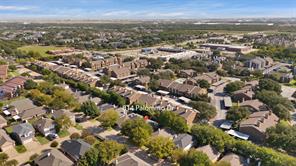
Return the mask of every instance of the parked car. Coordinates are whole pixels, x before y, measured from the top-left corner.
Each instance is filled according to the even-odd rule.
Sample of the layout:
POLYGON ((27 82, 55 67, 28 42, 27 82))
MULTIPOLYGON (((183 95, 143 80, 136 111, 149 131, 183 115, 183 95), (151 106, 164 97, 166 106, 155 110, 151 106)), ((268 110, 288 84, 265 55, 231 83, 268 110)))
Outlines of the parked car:
POLYGON ((47 134, 47 139, 49 139, 51 141, 57 138, 59 136, 56 134, 49 134, 48 136, 47 134))

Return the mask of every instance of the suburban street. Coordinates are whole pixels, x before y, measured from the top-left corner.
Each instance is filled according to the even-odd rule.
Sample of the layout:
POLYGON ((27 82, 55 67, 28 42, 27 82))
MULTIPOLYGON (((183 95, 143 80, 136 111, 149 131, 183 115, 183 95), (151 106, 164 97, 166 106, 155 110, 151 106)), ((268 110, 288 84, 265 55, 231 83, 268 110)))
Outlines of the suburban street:
POLYGON ((223 83, 223 84, 219 86, 214 89, 213 93, 209 93, 209 97, 211 97, 211 104, 215 106, 217 110, 217 114, 215 118, 211 119, 210 122, 216 126, 219 126, 225 120, 226 116, 227 110, 223 109, 221 103, 223 100, 223 98, 225 95, 223 91, 224 91, 224 87, 225 87, 227 83, 223 83))

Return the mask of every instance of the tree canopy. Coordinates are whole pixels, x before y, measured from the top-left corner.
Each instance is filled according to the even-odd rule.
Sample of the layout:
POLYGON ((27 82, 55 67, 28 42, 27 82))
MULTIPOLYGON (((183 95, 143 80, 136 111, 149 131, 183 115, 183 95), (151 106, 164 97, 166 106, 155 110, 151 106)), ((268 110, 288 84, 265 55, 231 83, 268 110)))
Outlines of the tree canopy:
POLYGON ((83 103, 82 104, 80 108, 80 111, 84 113, 84 114, 88 116, 95 117, 99 115, 100 113, 100 111, 95 103, 89 100, 90 101, 87 101, 83 103))
POLYGON ((103 127, 108 128, 109 128, 115 125, 116 121, 119 119, 119 115, 118 112, 112 109, 113 110, 109 110, 105 111, 100 115, 98 120, 100 121, 103 127))
POLYGON ((198 117, 197 115, 198 120, 209 120, 215 117, 217 113, 217 111, 215 107, 206 102, 202 101, 199 101, 195 102, 191 102, 190 105, 195 109, 199 111, 198 117))
POLYGON ((241 89, 244 85, 244 83, 240 81, 235 81, 233 82, 232 82, 226 85, 224 90, 228 93, 232 93, 233 92, 241 89))
POLYGON ((207 155, 199 151, 192 149, 187 152, 189 153, 187 153, 182 156, 181 157, 178 162, 181 166, 211 166, 212 163, 211 162, 207 155))
POLYGON ((282 149, 290 153, 296 154, 296 148, 295 150, 296 144, 296 126, 291 126, 287 124, 283 123, 279 123, 274 127, 267 129, 267 139, 266 141, 268 146, 270 146, 278 149, 282 149))
POLYGON ((151 135, 153 130, 152 129, 151 125, 146 123, 143 119, 139 118, 135 118, 137 119, 129 120, 125 121, 122 125, 121 132, 123 135, 128 136, 130 141, 139 146, 141 146, 145 144, 148 140, 151 135))
POLYGON ((177 133, 184 133, 188 131, 188 126, 185 120, 181 117, 177 115, 171 111, 162 111, 156 119, 160 126, 164 127, 168 127, 169 128, 177 133))
POLYGON ((259 81, 259 89, 262 90, 274 91, 279 94, 281 93, 281 85, 275 81, 274 81, 270 79, 262 79, 260 80, 259 81))
POLYGON ((114 141, 105 141, 103 142, 99 142, 97 143, 85 153, 79 161, 78 164, 80 166, 95 166, 100 165, 104 166, 109 165, 111 160, 115 158, 121 154, 125 151, 125 146, 114 141))
POLYGON ((148 142, 146 146, 147 146, 149 153, 150 153, 156 157, 160 159, 169 157, 170 156, 171 156, 175 147, 175 146, 174 142, 170 139, 165 138, 165 137, 158 136, 156 137, 152 137, 148 142))
POLYGON ((226 118, 227 120, 231 120, 235 122, 241 121, 243 119, 247 117, 249 117, 247 116, 251 114, 249 113, 251 113, 249 109, 245 107, 233 106, 235 107, 231 107, 227 112, 226 118))

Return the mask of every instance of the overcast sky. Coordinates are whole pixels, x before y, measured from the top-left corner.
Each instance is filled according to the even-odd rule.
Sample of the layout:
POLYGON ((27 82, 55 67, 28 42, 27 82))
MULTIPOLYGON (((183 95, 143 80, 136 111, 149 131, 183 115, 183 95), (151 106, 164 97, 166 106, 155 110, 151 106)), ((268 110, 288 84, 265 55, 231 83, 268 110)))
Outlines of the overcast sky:
POLYGON ((77 19, 184 19, 217 18, 241 18, 245 17, 249 18, 260 17, 296 17, 296 0, 0 0, 0 19, 21 18, 32 18, 77 19))

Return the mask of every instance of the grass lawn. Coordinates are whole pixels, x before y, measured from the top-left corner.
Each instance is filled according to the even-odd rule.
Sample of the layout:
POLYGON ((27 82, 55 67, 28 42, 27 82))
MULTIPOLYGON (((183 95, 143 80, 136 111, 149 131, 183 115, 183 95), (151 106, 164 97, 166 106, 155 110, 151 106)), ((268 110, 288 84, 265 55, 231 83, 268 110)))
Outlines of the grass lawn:
POLYGON ((23 145, 16 145, 15 148, 18 153, 23 153, 27 151, 26 147, 23 145))
POLYGON ((51 56, 45 52, 52 50, 57 50, 65 48, 65 47, 50 46, 46 46, 32 45, 28 45, 30 46, 26 46, 18 48, 19 50, 27 52, 31 51, 41 53, 39 54, 44 57, 51 56))
POLYGON ((83 130, 83 126, 82 126, 78 124, 76 124, 75 127, 77 130, 83 130))
POLYGON ((6 127, 5 129, 8 134, 11 134, 13 131, 13 126, 8 126, 10 127, 6 127))
POLYGON ((66 130, 62 130, 58 132, 59 137, 61 137, 62 138, 67 136, 71 134, 66 130))
POLYGON ((43 136, 39 135, 37 136, 36 137, 36 138, 41 145, 46 144, 50 141, 49 140, 43 136))
POLYGON ((296 80, 292 79, 294 80, 291 80, 287 86, 289 86, 296 87, 296 80))

